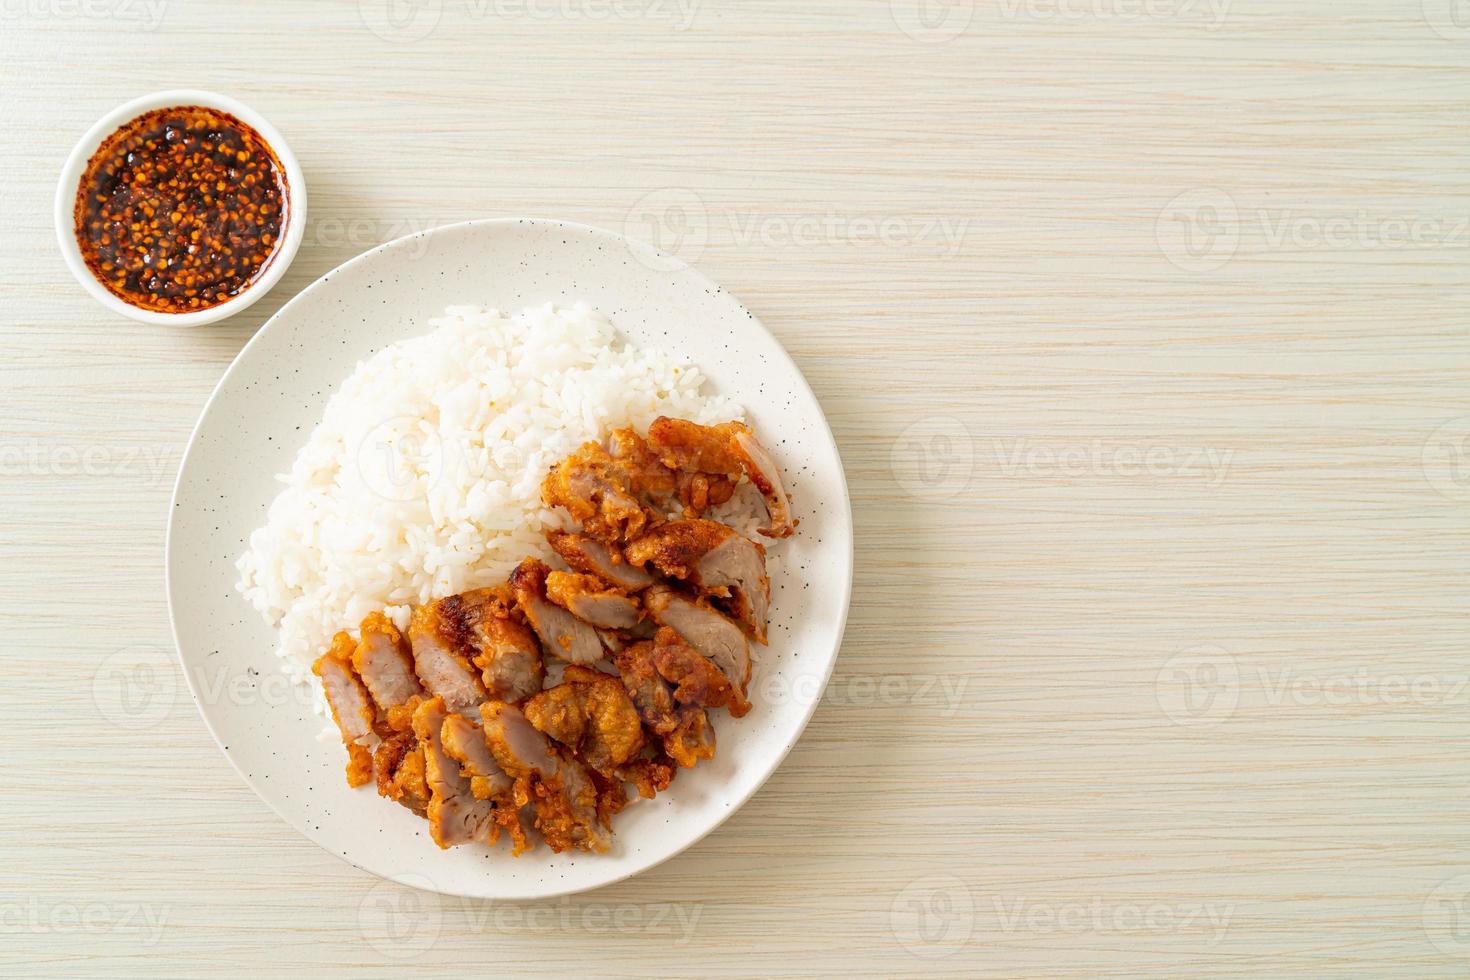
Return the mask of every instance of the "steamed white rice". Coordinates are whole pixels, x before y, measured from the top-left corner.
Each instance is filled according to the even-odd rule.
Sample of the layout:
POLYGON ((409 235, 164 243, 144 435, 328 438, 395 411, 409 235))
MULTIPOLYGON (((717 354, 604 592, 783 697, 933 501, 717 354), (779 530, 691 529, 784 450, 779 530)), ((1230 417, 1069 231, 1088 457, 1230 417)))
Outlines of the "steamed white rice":
POLYGON ((256 530, 238 563, 240 591, 278 632, 282 667, 296 682, 309 682, 311 664, 338 630, 353 627, 370 611, 386 608, 404 622, 409 605, 501 581, 524 556, 549 554, 541 531, 562 521, 540 503, 539 484, 550 466, 588 440, 603 440, 613 428, 630 425, 643 429, 659 414, 712 423, 742 417, 738 405, 702 392, 704 378, 695 367, 657 350, 635 349, 621 342, 608 318, 582 304, 526 310, 513 316, 474 307, 450 307, 431 333, 387 347, 361 363, 332 397, 270 508, 266 525, 256 530))

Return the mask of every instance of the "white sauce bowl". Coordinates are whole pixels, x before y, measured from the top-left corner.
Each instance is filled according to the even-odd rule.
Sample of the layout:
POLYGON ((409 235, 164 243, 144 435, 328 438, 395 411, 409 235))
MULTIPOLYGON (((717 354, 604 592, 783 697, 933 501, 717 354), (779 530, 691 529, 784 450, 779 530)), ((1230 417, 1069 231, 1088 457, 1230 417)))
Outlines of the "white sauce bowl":
POLYGON ((99 119, 76 144, 63 168, 55 200, 55 224, 61 252, 74 277, 100 303, 119 314, 144 323, 187 327, 211 324, 243 311, 265 295, 281 278, 295 256, 304 235, 307 210, 307 197, 304 177, 297 160, 282 136, 267 120, 245 104, 219 94, 201 90, 178 89, 159 92, 123 104, 99 119), (153 110, 186 105, 199 105, 229 113, 256 130, 277 156, 287 180, 287 205, 281 242, 263 272, 238 295, 218 305, 187 313, 167 313, 144 309, 125 302, 99 282, 85 262, 76 236, 75 205, 80 181, 91 158, 107 137, 136 117, 153 110))

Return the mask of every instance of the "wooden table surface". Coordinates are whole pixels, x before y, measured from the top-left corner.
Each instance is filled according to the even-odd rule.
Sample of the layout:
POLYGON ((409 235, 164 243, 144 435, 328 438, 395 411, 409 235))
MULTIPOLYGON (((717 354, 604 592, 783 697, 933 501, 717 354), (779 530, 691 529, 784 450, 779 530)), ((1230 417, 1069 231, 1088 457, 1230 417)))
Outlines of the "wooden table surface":
POLYGON ((1466 644, 1470 527, 1470 7, 1457 0, 444 0, 233 4, 176 0, 8 0, 0 5, 0 605, 6 637, 0 811, 0 974, 380 976, 402 965, 496 975, 1462 976, 1470 962, 1470 666, 1466 644), (473 216, 560 216, 649 237, 697 264, 751 306, 793 353, 825 407, 844 455, 858 530, 852 615, 834 679, 802 741, 751 804, 693 850, 631 881, 563 901, 491 905, 420 894, 360 873, 300 837, 253 796, 209 738, 172 663, 161 554, 172 480, 193 421, 225 366, 268 315, 311 280, 380 240, 473 216), (54 244, 50 201, 70 146, 102 112, 135 96, 184 85, 242 97, 276 123, 302 160, 312 200, 306 241, 283 283, 244 316, 199 331, 144 327, 106 313, 71 280, 54 244))

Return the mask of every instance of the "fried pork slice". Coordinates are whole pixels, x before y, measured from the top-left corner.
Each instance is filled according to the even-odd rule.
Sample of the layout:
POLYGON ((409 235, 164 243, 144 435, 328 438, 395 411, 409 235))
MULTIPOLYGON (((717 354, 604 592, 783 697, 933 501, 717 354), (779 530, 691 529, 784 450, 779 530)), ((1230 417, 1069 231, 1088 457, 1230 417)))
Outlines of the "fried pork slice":
POLYGON ((611 842, 604 816, 600 813, 597 790, 586 768, 566 751, 558 752, 546 735, 534 728, 519 709, 502 702, 490 701, 481 706, 485 737, 497 764, 515 779, 517 800, 530 800, 536 813, 535 824, 553 851, 560 852, 574 848, 591 851, 605 851, 611 842))
POLYGON ((548 541, 560 557, 574 570, 598 576, 624 592, 636 592, 654 583, 654 576, 645 570, 629 564, 618 550, 586 537, 561 531, 552 531, 547 534, 548 541))
POLYGON ((604 774, 610 774, 637 756, 645 745, 639 716, 619 679, 588 667, 572 665, 565 670, 563 683, 527 699, 522 711, 534 727, 573 751, 578 759, 604 774))
POLYGON ((533 803, 536 814, 535 825, 554 852, 562 852, 573 848, 596 853, 606 852, 611 844, 611 834, 608 827, 606 809, 602 806, 597 787, 589 770, 562 750, 555 776, 539 779, 533 785, 533 803))
POLYGON ((672 696, 679 704, 703 708, 728 707, 732 716, 741 718, 752 708, 741 692, 716 665, 701 655, 673 630, 666 627, 660 629, 654 640, 650 660, 661 677, 670 684, 675 685, 672 696))
POLYGON ((551 469, 542 485, 542 497, 547 506, 563 508, 581 524, 587 536, 611 546, 640 533, 649 521, 657 518, 631 493, 632 477, 625 465, 611 456, 597 443, 590 441, 551 469))
POLYGON ((379 794, 404 806, 419 816, 426 816, 431 794, 426 782, 424 749, 412 731, 393 733, 382 742, 374 754, 374 763, 377 774, 377 786, 379 794))
POLYGON ((519 709, 512 705, 497 701, 487 701, 481 708, 484 736, 494 759, 501 769, 516 780, 527 779, 533 776, 550 777, 556 773, 557 761, 546 736, 534 728, 519 709))
MULTIPOLYGON (((660 647, 678 645, 723 682, 724 703, 729 703, 733 688, 714 666, 701 658, 670 631, 660 630, 660 642, 646 641, 631 645, 614 657, 626 690, 648 730, 660 737, 665 755, 680 766, 690 768, 700 759, 714 758, 714 733, 703 707, 694 702, 699 693, 692 684, 687 690, 682 684, 679 690, 690 703, 679 704, 669 680, 678 681, 682 675, 671 667, 674 678, 666 678, 655 665, 660 647)), ((636 759, 630 772, 625 766, 624 778, 638 785, 642 796, 652 795, 645 788, 645 779, 656 779, 657 773, 638 774, 636 759)))
POLYGON ((610 435, 609 444, 611 455, 622 464, 629 477, 629 485, 634 493, 643 495, 658 501, 665 501, 678 491, 677 473, 663 463, 643 438, 632 428, 615 429, 610 435))
POLYGON ((595 628, 549 600, 546 593, 546 582, 551 570, 543 563, 533 558, 527 558, 513 571, 510 580, 516 603, 538 635, 545 650, 570 663, 577 664, 591 663, 603 658, 604 649, 595 628))
MULTIPOLYGON (((660 417, 649 426, 648 445, 666 466, 682 473, 701 474, 729 482, 744 474, 762 494, 768 511, 768 523, 760 531, 765 537, 788 537, 794 530, 789 501, 777 467, 766 449, 758 442, 749 426, 733 421, 713 426, 703 426, 683 420, 660 417)), ((703 511, 687 498, 683 498, 695 517, 703 511)))
POLYGON ((475 590, 461 594, 453 606, 446 600, 446 614, 452 609, 456 632, 466 653, 481 670, 482 680, 489 698, 517 702, 541 689, 545 671, 543 657, 536 637, 515 609, 513 597, 508 585, 496 588, 475 590))
POLYGON ((579 619, 599 629, 628 629, 637 624, 641 615, 636 600, 606 586, 601 579, 591 575, 554 571, 546 578, 546 594, 552 602, 566 609, 579 619))
POLYGON ((666 753, 682 768, 692 768, 701 760, 714 759, 716 746, 715 733, 704 709, 691 705, 680 707, 678 726, 663 738, 666 753))
POLYGON ((472 793, 477 800, 500 800, 512 787, 513 780, 497 764, 490 750, 481 726, 464 716, 451 714, 444 719, 441 735, 445 752, 460 764, 460 774, 470 780, 472 793))
POLYGON ((512 855, 518 855, 530 847, 519 812, 528 799, 523 789, 518 792, 516 783, 496 761, 480 724, 463 716, 451 714, 444 719, 441 735, 446 753, 460 764, 460 774, 469 780, 472 795, 477 799, 493 802, 495 809, 493 817, 495 823, 509 832, 513 842, 512 855))
POLYGON ((368 747, 373 737, 376 718, 368 691, 353 670, 351 660, 356 642, 343 630, 335 635, 331 648, 314 663, 313 671, 321 680, 326 698, 348 754, 346 777, 348 785, 355 788, 370 782, 373 777, 372 755, 368 747))
POLYGON ((412 713, 417 704, 426 694, 416 675, 408 644, 396 626, 382 612, 372 612, 361 622, 359 639, 352 655, 352 664, 376 704, 380 727, 386 726, 387 731, 405 732, 411 730, 412 713))
POLYGON ((670 685, 655 666, 653 656, 656 645, 651 641, 641 641, 627 646, 613 655, 613 660, 625 688, 643 723, 652 733, 661 736, 673 731, 678 725, 677 705, 670 685))
POLYGON ((670 628, 701 655, 713 663, 743 694, 747 692, 752 668, 749 646, 741 629, 730 619, 701 601, 695 601, 666 586, 656 586, 644 593, 644 607, 659 624, 670 628))
POLYGON ((416 673, 429 693, 442 700, 449 711, 461 714, 472 714, 487 697, 479 672, 470 661, 467 649, 461 596, 451 596, 414 608, 409 628, 409 634, 416 673))
POLYGON ((625 553, 629 562, 639 566, 651 563, 662 574, 688 582, 703 594, 719 597, 758 642, 766 643, 770 584, 766 570, 764 548, 723 524, 711 520, 694 519, 666 523, 650 530, 626 546, 625 553))
POLYGON ((620 780, 634 785, 642 798, 651 799, 670 785, 676 773, 676 762, 664 752, 651 758, 639 758, 618 769, 617 775, 620 780))
POLYGON ((420 704, 413 717, 414 732, 424 749, 426 782, 430 792, 427 814, 433 839, 442 849, 474 841, 492 845, 498 837, 500 827, 495 821, 495 805, 491 801, 477 799, 472 791, 470 779, 461 774, 459 763, 447 753, 441 736, 448 712, 443 698, 435 697, 420 704))

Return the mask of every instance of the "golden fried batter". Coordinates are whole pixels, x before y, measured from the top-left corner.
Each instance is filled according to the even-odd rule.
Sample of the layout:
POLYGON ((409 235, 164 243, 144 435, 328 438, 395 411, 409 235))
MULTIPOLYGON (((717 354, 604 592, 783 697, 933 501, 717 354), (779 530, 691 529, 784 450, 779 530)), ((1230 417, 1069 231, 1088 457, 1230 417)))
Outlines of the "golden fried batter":
POLYGON ((391 735, 380 745, 373 756, 377 772, 377 787, 379 794, 404 806, 421 817, 426 817, 430 794, 425 775, 425 760, 423 748, 411 731, 391 735))
POLYGON ((623 465, 630 478, 629 486, 635 493, 647 495, 655 499, 662 500, 674 494, 677 488, 675 472, 663 464, 641 436, 631 428, 615 429, 610 436, 611 455, 623 465))
MULTIPOLYGON (((651 450, 664 465, 682 474, 705 476, 708 481, 706 507, 728 500, 741 475, 748 477, 765 499, 770 521, 759 532, 770 537, 785 537, 793 533, 795 526, 780 475, 770 455, 756 439, 750 427, 736 420, 708 427, 684 420, 659 417, 650 425, 647 440, 651 450)), ((704 506, 695 508, 697 488, 686 492, 681 482, 681 498, 686 504, 686 516, 698 517, 704 506)))
POLYGON ((685 705, 680 710, 679 723, 675 730, 664 737, 665 751, 680 767, 691 768, 699 761, 713 759, 715 754, 715 734, 705 710, 692 705, 685 705))
POLYGON ((524 714, 533 726, 574 751, 578 758, 604 774, 633 759, 643 747, 644 739, 638 714, 619 680, 594 669, 578 665, 568 665, 563 683, 533 696, 523 705, 524 714))
POLYGON ((640 618, 639 608, 636 600, 609 586, 596 576, 570 572, 552 571, 546 578, 546 595, 552 602, 566 609, 579 619, 593 626, 604 629, 627 629, 636 625, 640 618))
POLYGON ((660 675, 671 684, 676 685, 673 696, 680 704, 703 708, 728 707, 732 716, 741 717, 752 708, 741 692, 719 668, 688 645, 674 630, 664 627, 659 630, 655 637, 651 658, 653 665, 660 675))
POLYGON ((321 679, 326 698, 348 754, 346 777, 349 786, 355 788, 366 784, 373 779, 372 755, 368 748, 377 722, 375 713, 368 691, 352 667, 352 656, 357 644, 346 631, 335 634, 331 648, 313 664, 313 672, 321 679))
POLYGON ((587 536, 612 546, 638 534, 651 522, 658 519, 632 493, 633 476, 625 465, 611 456, 598 443, 588 442, 552 469, 542 483, 542 498, 548 506, 564 508, 581 524, 587 536))

